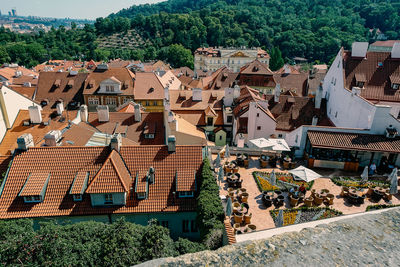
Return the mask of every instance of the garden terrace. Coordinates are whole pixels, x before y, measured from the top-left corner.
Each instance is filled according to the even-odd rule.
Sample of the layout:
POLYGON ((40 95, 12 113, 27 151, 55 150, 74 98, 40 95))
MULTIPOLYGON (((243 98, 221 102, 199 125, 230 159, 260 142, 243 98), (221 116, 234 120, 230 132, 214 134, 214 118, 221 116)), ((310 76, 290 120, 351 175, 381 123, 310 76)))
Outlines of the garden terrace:
MULTIPOLYGON (((278 161, 275 168, 268 164, 264 168, 260 166, 259 158, 250 156, 248 164, 248 168, 243 167, 239 167, 237 171, 242 181, 241 187, 245 189, 247 194, 248 214, 251 214, 251 224, 256 225, 256 231, 267 229, 276 228, 274 220, 271 216, 270 211, 275 210, 283 210, 302 207, 306 205, 302 203, 293 208, 288 197, 289 192, 283 191, 284 200, 283 205, 277 208, 273 205, 267 208, 263 203, 262 198, 263 194, 259 186, 254 178, 254 174, 262 174, 267 176, 274 170, 278 179, 286 177, 290 177, 288 171, 283 168, 278 161)), ((349 203, 345 197, 341 197, 342 186, 336 184, 328 177, 333 177, 344 176, 349 177, 358 176, 362 173, 349 172, 325 169, 313 169, 323 177, 318 179, 314 180, 311 188, 320 193, 322 189, 329 191, 328 195, 333 195, 333 204, 328 207, 345 215, 350 214, 365 212, 366 208, 371 205, 379 205, 388 204, 395 205, 400 204, 400 198, 399 194, 394 195, 389 203, 382 199, 378 202, 373 202, 368 198, 365 199, 364 204, 360 204, 354 205, 349 203)), ((224 180, 220 182, 220 194, 224 199, 228 194, 228 184, 225 176, 224 180)), ((231 156, 229 159, 221 159, 222 166, 226 160, 230 162, 236 160, 236 156, 231 156)), ((305 197, 306 199, 311 195, 311 191, 307 190, 305 197)), ((320 208, 325 208, 325 205, 321 203, 320 208)), ((240 198, 235 198, 240 203, 240 198)), ((375 177, 369 177, 373 181, 375 177)), ((214 160, 217 155, 213 155, 214 160)), ((234 194, 236 197, 239 192, 234 194)), ((311 184, 306 186, 310 188, 311 184)), ((364 189, 364 193, 368 190, 364 189)), ((278 181, 278 187, 280 182, 278 181)))

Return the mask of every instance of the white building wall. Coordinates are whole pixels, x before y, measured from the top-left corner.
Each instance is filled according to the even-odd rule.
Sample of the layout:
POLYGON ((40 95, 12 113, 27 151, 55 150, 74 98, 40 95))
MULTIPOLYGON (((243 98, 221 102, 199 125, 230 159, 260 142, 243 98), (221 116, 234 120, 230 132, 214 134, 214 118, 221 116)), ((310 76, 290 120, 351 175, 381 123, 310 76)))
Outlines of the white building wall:
POLYGON ((249 105, 248 118, 248 140, 264 137, 265 138, 269 138, 270 136, 271 135, 275 133, 276 123, 276 121, 274 120, 257 107, 255 102, 251 102, 249 105), (261 129, 257 131, 257 127, 261 127, 261 129), (258 118, 257 114, 259 114, 258 118))
POLYGON ((1 108, 0 117, 0 142, 5 134, 7 129, 6 124, 6 118, 4 117, 6 115, 11 128, 18 114, 21 109, 27 110, 29 106, 38 105, 34 101, 28 98, 5 86, 0 89, 0 110, 1 108))

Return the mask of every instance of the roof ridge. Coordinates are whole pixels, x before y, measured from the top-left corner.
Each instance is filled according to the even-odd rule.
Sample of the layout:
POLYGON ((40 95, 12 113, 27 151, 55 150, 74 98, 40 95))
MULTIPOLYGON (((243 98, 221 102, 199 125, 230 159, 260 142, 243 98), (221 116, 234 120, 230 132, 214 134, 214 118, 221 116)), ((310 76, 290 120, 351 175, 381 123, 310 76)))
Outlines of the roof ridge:
MULTIPOLYGON (((126 185, 124 180, 122 178, 118 168, 115 163, 113 159, 111 154, 116 153, 116 155, 118 155, 121 159, 123 161, 122 157, 116 150, 112 150, 110 154, 110 158, 112 165, 114 169, 117 173, 119 180, 122 184, 122 185, 125 189, 127 191, 129 190, 128 185, 126 185)), ((127 167, 124 164, 125 168, 127 167)))

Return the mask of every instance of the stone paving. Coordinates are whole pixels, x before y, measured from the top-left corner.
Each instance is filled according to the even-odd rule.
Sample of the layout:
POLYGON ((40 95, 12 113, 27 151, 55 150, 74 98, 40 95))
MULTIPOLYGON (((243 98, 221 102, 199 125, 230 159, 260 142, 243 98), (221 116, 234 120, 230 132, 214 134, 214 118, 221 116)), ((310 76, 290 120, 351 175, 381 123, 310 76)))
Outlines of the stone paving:
MULTIPOLYGON (((254 157, 250 159, 248 168, 240 168, 239 173, 243 179, 242 188, 246 188, 249 195, 248 202, 250 209, 249 211, 252 215, 251 223, 257 226, 257 231, 273 228, 275 227, 274 222, 268 211, 276 208, 273 206, 267 209, 263 204, 261 198, 261 193, 253 177, 252 173, 255 171, 271 172, 273 168, 261 168, 258 159, 254 157)), ((342 212, 345 214, 351 214, 365 212, 367 206, 377 204, 387 204, 383 199, 379 203, 371 202, 366 198, 364 204, 355 206, 346 202, 344 198, 340 197, 341 187, 334 184, 328 177, 335 175, 349 174, 335 170, 320 170, 316 169, 315 171, 321 174, 325 178, 316 179, 312 188, 317 190, 324 189, 328 189, 331 193, 335 195, 334 204, 330 207, 342 212)), ((221 185, 220 195, 226 196, 227 194, 228 185, 224 180, 221 185)), ((391 204, 400 204, 400 195, 398 194, 393 196, 391 204)), ((287 197, 287 193, 284 193, 285 197, 285 205, 279 209, 291 208, 289 201, 287 197)), ((279 165, 275 169, 276 172, 287 172, 287 170, 282 170, 279 165)), ((233 160, 237 157, 232 156, 229 161, 233 160)), ((306 195, 308 197, 311 193, 308 191, 306 195)), ((224 158, 222 162, 227 161, 224 158)), ((301 203, 298 207, 302 205, 301 203)))

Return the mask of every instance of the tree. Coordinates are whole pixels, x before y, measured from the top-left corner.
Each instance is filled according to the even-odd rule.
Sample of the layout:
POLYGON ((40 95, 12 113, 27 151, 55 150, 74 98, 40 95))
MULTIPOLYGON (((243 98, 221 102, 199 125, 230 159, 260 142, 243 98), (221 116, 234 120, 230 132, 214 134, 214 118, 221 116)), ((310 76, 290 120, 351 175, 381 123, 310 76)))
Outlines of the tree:
POLYGON ((167 47, 163 47, 160 51, 158 55, 159 59, 167 61, 169 63, 175 68, 186 66, 190 68, 193 68, 194 61, 193 56, 190 50, 185 48, 183 45, 178 44, 174 44, 167 47))
POLYGON ((282 54, 278 47, 273 47, 270 52, 270 68, 273 72, 274 71, 278 70, 283 67, 284 63, 284 61, 282 57, 282 54))
POLYGON ((0 46, 0 64, 7 63, 11 61, 11 59, 7 52, 6 48, 2 46, 0 46))

